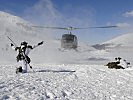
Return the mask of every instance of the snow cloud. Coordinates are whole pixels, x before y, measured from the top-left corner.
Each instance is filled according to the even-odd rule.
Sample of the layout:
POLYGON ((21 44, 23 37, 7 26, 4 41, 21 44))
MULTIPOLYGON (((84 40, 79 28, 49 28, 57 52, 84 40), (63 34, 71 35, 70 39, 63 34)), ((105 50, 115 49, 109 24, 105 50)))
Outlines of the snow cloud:
POLYGON ((126 17, 133 17, 133 10, 131 11, 125 12, 123 15, 126 17))

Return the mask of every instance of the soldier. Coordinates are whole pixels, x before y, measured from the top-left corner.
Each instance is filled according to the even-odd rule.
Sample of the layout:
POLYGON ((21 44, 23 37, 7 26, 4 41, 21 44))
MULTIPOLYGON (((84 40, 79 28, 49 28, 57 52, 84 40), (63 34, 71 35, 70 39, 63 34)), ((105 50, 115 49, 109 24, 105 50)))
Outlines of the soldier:
MULTIPOLYGON (((33 49, 43 44, 43 41, 39 43, 38 44, 33 46, 29 45, 28 44, 28 43, 24 41, 23 43, 22 41, 20 47, 15 47, 13 43, 11 43, 11 45, 12 49, 13 49, 18 52, 16 59, 17 59, 17 62, 19 62, 19 66, 16 71, 16 73, 21 72, 22 73, 26 73, 27 71, 27 67, 28 63, 30 65, 31 60, 30 59, 28 56, 29 52, 33 49)), ((31 65, 30 68, 32 68, 31 65)))

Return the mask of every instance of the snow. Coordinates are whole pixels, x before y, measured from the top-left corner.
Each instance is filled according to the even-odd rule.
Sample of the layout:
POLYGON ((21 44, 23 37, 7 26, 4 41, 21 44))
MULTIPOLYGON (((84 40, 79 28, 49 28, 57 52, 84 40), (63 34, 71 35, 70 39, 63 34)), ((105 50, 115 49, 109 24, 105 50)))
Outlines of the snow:
POLYGON ((106 66, 100 65, 84 65, 66 64, 68 65, 60 64, 49 64, 41 65, 43 64, 39 65, 34 65, 34 73, 30 68, 28 73, 16 75, 14 71, 15 71, 15 67, 7 65, 8 66, 1 66, 0 72, 0 96, 1 98, 14 99, 25 100, 23 99, 30 100, 44 100, 48 99, 57 100, 107 100, 131 100, 133 99, 132 94, 133 96, 133 88, 132 83, 133 85, 133 79, 132 74, 133 76, 132 70, 118 70, 114 69, 110 70, 106 66))
POLYGON ((132 53, 133 49, 131 44, 133 43, 132 37, 132 33, 123 35, 99 45, 97 46, 101 46, 100 49, 95 48, 87 44, 79 42, 78 50, 61 50, 60 45, 60 40, 55 39, 50 33, 50 31, 36 29, 31 27, 32 24, 18 17, 4 12, 0 12, 0 23, 4 23, 0 25, 0 46, 1 44, 0 51, 0 100, 6 100, 4 99, 15 100, 133 100, 133 85, 132 87, 133 81, 133 71, 132 67, 127 69, 108 69, 105 65, 110 61, 114 61, 114 57, 121 57, 126 60, 130 62, 132 66, 133 62, 132 57, 132 53), (39 42, 44 41, 44 45, 41 46, 35 49, 30 53, 31 63, 33 69, 28 68, 28 73, 20 74, 22 73, 16 74, 15 71, 18 66, 16 62, 16 52, 11 49, 10 45, 11 41, 8 40, 7 35, 18 45, 20 45, 20 42, 26 40, 29 44, 33 45, 39 42))

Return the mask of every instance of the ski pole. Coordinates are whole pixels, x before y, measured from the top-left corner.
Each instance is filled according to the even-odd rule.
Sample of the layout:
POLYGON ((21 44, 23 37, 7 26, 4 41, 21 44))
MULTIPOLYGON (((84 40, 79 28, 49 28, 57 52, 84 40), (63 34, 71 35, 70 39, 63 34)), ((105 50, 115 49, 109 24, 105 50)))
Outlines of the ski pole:
POLYGON ((7 37, 15 46, 16 47, 17 47, 16 43, 8 36, 7 37))

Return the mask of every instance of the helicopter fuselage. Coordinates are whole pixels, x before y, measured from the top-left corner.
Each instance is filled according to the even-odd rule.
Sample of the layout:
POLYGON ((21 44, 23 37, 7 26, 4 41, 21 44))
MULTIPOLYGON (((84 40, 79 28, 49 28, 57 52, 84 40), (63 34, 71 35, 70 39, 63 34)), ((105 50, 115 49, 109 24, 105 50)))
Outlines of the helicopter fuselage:
POLYGON ((65 49, 76 49, 78 44, 78 41, 76 35, 70 34, 63 34, 62 36, 61 43, 61 47, 65 49))

